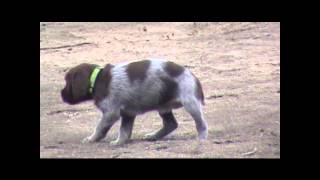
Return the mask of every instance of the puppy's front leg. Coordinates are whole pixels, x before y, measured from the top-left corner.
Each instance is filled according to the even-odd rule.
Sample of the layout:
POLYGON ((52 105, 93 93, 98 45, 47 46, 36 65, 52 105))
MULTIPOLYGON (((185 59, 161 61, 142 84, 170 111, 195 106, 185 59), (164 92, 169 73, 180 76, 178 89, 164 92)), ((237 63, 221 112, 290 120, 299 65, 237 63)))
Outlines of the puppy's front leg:
POLYGON ((118 137, 116 140, 110 142, 111 145, 121 145, 128 141, 130 139, 132 132, 134 122, 135 118, 135 116, 132 116, 125 113, 121 113, 121 124, 118 137))
POLYGON ((88 143, 97 142, 104 138, 109 130, 112 126, 120 117, 120 113, 116 112, 105 112, 102 118, 96 127, 94 131, 91 136, 85 138, 82 142, 84 143, 88 143))

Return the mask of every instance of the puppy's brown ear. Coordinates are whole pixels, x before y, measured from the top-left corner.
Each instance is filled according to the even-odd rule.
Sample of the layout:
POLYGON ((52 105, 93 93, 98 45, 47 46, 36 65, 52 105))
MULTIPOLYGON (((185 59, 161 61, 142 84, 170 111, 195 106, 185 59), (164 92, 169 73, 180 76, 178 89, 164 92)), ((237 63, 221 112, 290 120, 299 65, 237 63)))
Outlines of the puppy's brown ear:
POLYGON ((90 99, 90 95, 88 91, 89 89, 89 79, 90 73, 88 70, 84 69, 83 70, 77 71, 72 74, 72 78, 71 82, 72 90, 71 88, 73 99, 75 102, 79 102, 84 101, 90 99))

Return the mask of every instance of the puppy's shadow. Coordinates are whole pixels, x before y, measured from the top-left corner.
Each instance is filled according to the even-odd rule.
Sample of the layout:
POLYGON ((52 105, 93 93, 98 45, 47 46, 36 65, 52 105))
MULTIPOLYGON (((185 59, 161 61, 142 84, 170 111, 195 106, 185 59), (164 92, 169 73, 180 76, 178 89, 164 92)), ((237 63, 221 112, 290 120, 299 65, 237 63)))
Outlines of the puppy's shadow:
POLYGON ((144 142, 151 142, 149 143, 156 142, 160 142, 175 141, 192 140, 196 139, 196 135, 170 135, 172 136, 168 136, 158 140, 150 140, 142 138, 138 138, 138 137, 130 139, 128 142, 128 144, 134 144, 144 142))

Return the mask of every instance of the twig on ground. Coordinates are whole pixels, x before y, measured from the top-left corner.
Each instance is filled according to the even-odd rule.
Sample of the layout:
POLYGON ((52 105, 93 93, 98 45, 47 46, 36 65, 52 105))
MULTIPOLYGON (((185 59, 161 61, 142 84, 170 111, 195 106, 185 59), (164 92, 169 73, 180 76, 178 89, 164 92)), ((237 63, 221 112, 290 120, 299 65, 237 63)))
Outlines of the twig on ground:
POLYGON ((59 110, 48 112, 47 115, 51 115, 56 114, 67 112, 71 113, 72 112, 87 111, 93 110, 91 109, 67 109, 65 110, 59 110))
POLYGON ((54 47, 50 47, 40 48, 40 50, 44 50, 55 49, 59 49, 73 47, 79 46, 93 44, 91 43, 78 43, 80 44, 68 45, 54 47))
POLYGON ((121 153, 117 153, 119 154, 112 155, 111 158, 117 158, 121 156, 121 153))
POLYGON ((205 99, 210 99, 223 97, 223 95, 212 95, 208 97, 205 99))
POLYGON ((252 154, 256 153, 257 149, 256 147, 252 150, 254 151, 250 151, 242 154, 240 155, 245 156, 254 155, 252 154))
POLYGON ((197 66, 189 65, 184 65, 184 67, 188 68, 192 69, 190 68, 195 68, 197 66))

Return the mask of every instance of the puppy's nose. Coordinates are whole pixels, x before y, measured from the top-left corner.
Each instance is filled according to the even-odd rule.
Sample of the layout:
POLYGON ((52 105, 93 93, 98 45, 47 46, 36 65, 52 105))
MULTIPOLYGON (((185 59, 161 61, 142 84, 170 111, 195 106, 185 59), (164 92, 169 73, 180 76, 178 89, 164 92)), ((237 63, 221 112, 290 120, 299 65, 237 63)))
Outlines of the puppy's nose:
POLYGON ((65 92, 65 88, 61 90, 60 94, 63 101, 66 101, 65 92))

